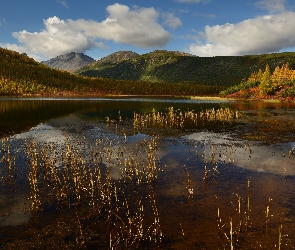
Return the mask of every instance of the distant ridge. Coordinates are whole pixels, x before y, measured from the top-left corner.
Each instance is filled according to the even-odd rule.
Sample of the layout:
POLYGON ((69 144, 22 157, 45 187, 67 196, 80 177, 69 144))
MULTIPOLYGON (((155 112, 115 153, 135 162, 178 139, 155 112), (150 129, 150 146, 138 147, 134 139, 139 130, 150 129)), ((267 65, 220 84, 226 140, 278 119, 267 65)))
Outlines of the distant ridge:
POLYGON ((51 59, 50 60, 41 62, 43 64, 48 66, 52 68, 73 72, 85 66, 94 62, 96 61, 92 58, 82 53, 71 52, 64 55, 61 55, 51 59))
POLYGON ((172 83, 188 83, 219 86, 231 86, 240 83, 242 79, 247 78, 253 71, 257 71, 260 68, 264 69, 267 63, 272 71, 277 66, 289 63, 290 67, 295 69, 295 52, 289 52, 268 54, 256 55, 234 56, 226 56, 204 57, 195 56, 190 54, 176 51, 156 50, 155 51, 141 55, 129 51, 117 52, 110 55, 82 68, 74 73, 85 76, 137 81, 172 83))
POLYGON ((131 51, 119 51, 111 54, 94 62, 90 64, 85 66, 79 70, 77 70, 81 72, 86 71, 89 69, 95 69, 97 70, 106 68, 110 68, 117 65, 121 63, 129 60, 135 57, 139 56, 140 55, 136 53, 131 51))
MULTIPOLYGON (((0 95, 81 95, 163 95, 208 96, 221 94, 221 91, 227 91, 228 86, 233 86, 233 90, 255 86, 260 83, 255 80, 254 85, 248 81, 251 72, 256 72, 261 69, 273 72, 277 66, 295 71, 295 52, 287 52, 270 54, 239 56, 207 57, 199 57, 175 51, 156 51, 141 55, 131 52, 116 52, 83 68, 82 73, 93 73, 95 77, 90 78, 64 71, 53 69, 26 56, 15 51, 0 48, 0 95), (90 69, 94 66, 102 69, 90 69), (110 76, 102 78, 102 74, 110 76)), ((295 81, 279 77, 283 81, 282 85, 271 85, 270 92, 279 89, 280 93, 276 92, 276 98, 288 98, 295 99, 295 81)))
POLYGON ((136 53, 131 51, 120 51, 113 53, 97 61, 92 65, 95 66, 95 65, 100 63, 109 64, 115 64, 126 61, 133 58, 137 56, 139 56, 140 55, 136 53))
POLYGON ((86 76, 110 78, 126 80, 137 80, 150 81, 154 82, 153 77, 149 77, 150 73, 146 78, 146 73, 147 67, 151 69, 151 68, 168 63, 175 61, 176 58, 181 57, 197 57, 187 53, 175 51, 159 50, 155 50, 155 51, 142 55, 136 53, 131 51, 119 51, 111 54, 93 63, 86 66, 75 72, 76 73, 86 76))

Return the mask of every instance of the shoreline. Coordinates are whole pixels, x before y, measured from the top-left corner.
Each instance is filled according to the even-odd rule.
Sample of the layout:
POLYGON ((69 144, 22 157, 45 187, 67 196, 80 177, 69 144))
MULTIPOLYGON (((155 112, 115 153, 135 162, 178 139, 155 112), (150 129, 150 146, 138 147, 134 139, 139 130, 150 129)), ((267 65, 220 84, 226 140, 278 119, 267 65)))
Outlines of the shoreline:
POLYGON ((252 101, 271 102, 275 103, 276 102, 295 102, 295 99, 291 99, 285 98, 287 99, 265 98, 259 98, 255 99, 251 98, 247 99, 230 97, 208 96, 173 95, 165 94, 167 95, 143 95, 121 94, 111 94, 95 93, 97 94, 89 93, 85 93, 61 92, 59 93, 50 93, 28 94, 20 94, 22 95, 14 94, 8 94, 0 93, 0 98, 45 98, 43 99, 50 98, 61 98, 59 99, 66 98, 107 98, 130 98, 134 97, 143 98, 179 98, 197 100, 213 100, 218 101, 218 100, 222 101, 226 100, 231 101, 252 101))

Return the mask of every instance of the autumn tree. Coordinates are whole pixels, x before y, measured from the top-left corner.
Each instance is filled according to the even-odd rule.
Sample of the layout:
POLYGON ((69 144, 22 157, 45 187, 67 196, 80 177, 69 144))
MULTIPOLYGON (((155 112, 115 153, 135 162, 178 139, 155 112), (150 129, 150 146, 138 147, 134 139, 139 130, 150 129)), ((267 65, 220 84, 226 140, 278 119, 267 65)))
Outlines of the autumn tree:
POLYGON ((268 95, 272 93, 273 91, 272 79, 272 75, 269 68, 269 65, 266 65, 266 67, 263 73, 259 87, 261 95, 268 95))

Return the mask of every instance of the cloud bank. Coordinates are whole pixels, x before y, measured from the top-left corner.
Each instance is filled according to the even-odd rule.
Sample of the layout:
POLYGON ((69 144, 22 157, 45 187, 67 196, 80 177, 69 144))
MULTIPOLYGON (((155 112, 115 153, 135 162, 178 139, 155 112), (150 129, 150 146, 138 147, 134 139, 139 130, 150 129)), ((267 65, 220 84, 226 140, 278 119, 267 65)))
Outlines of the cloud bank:
MULTIPOLYGON (((141 48, 147 48, 160 47, 165 45, 170 41, 171 36, 158 22, 160 15, 154 8, 137 8, 132 10, 127 6, 116 3, 107 7, 106 10, 108 14, 107 18, 101 22, 90 20, 81 19, 75 20, 62 20, 55 16, 47 19, 43 20, 45 28, 40 32, 29 32, 25 30, 13 33, 13 37, 17 39, 20 45, 14 44, 0 44, 0 46, 15 50, 22 53, 26 53, 37 60, 50 58, 73 51, 83 53, 88 50, 95 47, 103 49, 107 48, 103 41, 111 41, 130 45, 134 45, 141 48)), ((172 15, 167 14, 164 18, 165 24, 175 29, 181 25, 181 21, 172 15)))
MULTIPOLYGON (((203 32, 200 33, 197 42, 189 46, 189 52, 199 56, 235 55, 256 54, 276 52, 285 49, 295 47, 295 12, 283 11, 277 14, 271 15, 259 16, 255 18, 246 20, 235 24, 228 23, 223 25, 206 26, 203 32), (206 41, 202 43, 200 38, 202 38, 206 41)), ((274 6, 276 10, 285 10, 279 3, 283 1, 272 1, 278 4, 274 6)), ((268 4, 266 8, 271 8, 268 4)))
POLYGON ((102 22, 98 22, 91 20, 80 19, 75 21, 71 20, 68 20, 70 26, 76 28, 74 29, 82 30, 87 37, 99 38, 107 40, 112 40, 118 43, 133 45, 143 48, 151 48, 161 46, 163 46, 168 43, 171 37, 169 33, 156 21, 159 19, 159 13, 153 8, 141 8, 134 10, 130 10, 128 6, 118 4, 111 5, 107 7, 108 17, 102 22))

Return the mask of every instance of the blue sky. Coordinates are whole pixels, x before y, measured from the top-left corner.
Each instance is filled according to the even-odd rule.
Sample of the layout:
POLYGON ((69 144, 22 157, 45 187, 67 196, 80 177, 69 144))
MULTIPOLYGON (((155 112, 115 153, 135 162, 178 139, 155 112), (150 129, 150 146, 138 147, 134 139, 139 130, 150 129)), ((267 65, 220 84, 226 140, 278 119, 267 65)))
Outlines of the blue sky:
POLYGON ((161 49, 185 52, 200 56, 237 55, 270 53, 288 51, 295 51, 295 4, 293 0, 174 0, 119 0, 115 1, 103 0, 23 0, 1 0, 0 15, 0 47, 26 53, 38 61, 45 60, 74 51, 83 53, 96 59, 102 58, 116 51, 129 50, 142 54, 161 49))

